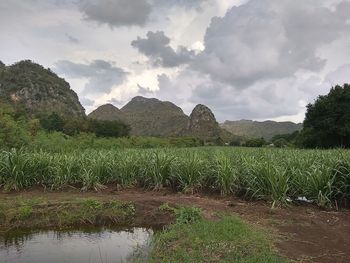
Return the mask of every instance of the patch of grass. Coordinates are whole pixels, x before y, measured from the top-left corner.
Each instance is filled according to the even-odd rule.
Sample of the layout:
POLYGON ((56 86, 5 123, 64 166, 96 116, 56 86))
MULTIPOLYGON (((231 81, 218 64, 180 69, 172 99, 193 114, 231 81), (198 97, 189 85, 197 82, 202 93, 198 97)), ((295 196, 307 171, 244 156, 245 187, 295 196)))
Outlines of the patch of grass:
POLYGON ((0 209, 0 230, 14 228, 27 228, 60 227, 62 228, 79 225, 107 225, 118 224, 123 225, 133 221, 135 213, 135 208, 132 203, 113 200, 104 201, 96 199, 66 199, 54 203, 44 199, 24 200, 21 198, 3 200, 0 209))
POLYGON ((173 213, 175 216, 177 225, 178 224, 184 224, 196 222, 202 218, 202 209, 194 207, 178 207, 180 208, 172 207, 168 204, 170 203, 163 203, 159 208, 160 211, 173 213))
POLYGON ((286 260, 275 253, 266 234, 244 223, 241 219, 231 216, 227 216, 218 221, 198 220, 191 224, 175 224, 171 226, 166 230, 155 235, 154 244, 150 257, 150 262, 225 262, 248 263, 277 263, 288 262, 286 260))
POLYGON ((178 224, 184 224, 193 223, 198 221, 201 220, 202 216, 201 215, 202 211, 200 208, 192 207, 182 207, 180 208, 175 210, 176 222, 178 224))
POLYGON ((0 205, 0 224, 4 221, 6 217, 5 216, 5 209, 3 205, 1 203, 0 205))
POLYGON ((102 203, 98 200, 92 199, 88 199, 83 201, 83 204, 90 209, 92 209, 97 210, 102 209, 102 203))
POLYGON ((23 205, 25 206, 21 206, 18 210, 18 219, 23 220, 30 218, 31 214, 32 216, 33 211, 32 207, 28 205, 23 205))
POLYGON ((165 202, 167 203, 163 203, 160 207, 159 205, 159 210, 162 211, 167 212, 165 211, 174 213, 176 212, 176 208, 170 206, 169 203, 165 202))

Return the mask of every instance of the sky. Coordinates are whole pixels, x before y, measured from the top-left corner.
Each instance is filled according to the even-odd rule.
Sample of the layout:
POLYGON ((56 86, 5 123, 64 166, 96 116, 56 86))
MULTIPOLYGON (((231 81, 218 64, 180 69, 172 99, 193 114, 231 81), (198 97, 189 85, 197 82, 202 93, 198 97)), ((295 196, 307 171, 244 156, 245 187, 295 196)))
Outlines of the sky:
POLYGON ((51 69, 70 83, 88 113, 102 104, 111 103, 120 108, 135 96, 154 97, 172 102, 183 108, 188 115, 196 104, 202 103, 212 109, 218 121, 245 119, 303 122, 306 104, 313 102, 320 95, 327 94, 332 86, 350 83, 350 0, 0 0, 0 60, 9 65, 24 59, 29 59, 51 69))

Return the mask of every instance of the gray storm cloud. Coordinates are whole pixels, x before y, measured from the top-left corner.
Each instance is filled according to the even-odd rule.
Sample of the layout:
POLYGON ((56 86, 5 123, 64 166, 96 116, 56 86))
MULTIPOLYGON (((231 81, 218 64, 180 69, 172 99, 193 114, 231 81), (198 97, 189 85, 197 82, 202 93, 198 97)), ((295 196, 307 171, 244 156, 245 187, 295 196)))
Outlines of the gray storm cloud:
POLYGON ((78 3, 79 8, 84 15, 85 19, 95 21, 101 24, 106 24, 113 28, 114 27, 129 26, 145 26, 151 19, 152 12, 158 17, 160 10, 174 7, 191 8, 200 9, 200 4, 209 0, 135 0, 80 0, 78 3))
POLYGON ((113 86, 117 86, 121 84, 126 80, 128 73, 122 69, 113 65, 109 62, 102 60, 95 60, 88 64, 75 63, 67 60, 62 60, 57 62, 55 70, 58 74, 62 74, 70 78, 81 79, 85 78, 89 80, 83 91, 83 95, 90 94, 95 94, 108 93, 112 90, 113 86))
POLYGON ((132 41, 131 45, 137 49, 141 53, 145 55, 149 58, 151 62, 154 66, 173 67, 179 66, 183 64, 189 63, 193 58, 195 54, 194 52, 187 49, 186 47, 180 46, 175 51, 170 45, 170 39, 165 35, 163 31, 151 32, 150 30, 147 34, 146 38, 142 38, 138 37, 136 40, 132 41))
POLYGON ((81 0, 78 5, 87 20, 92 20, 102 24, 106 24, 111 27, 130 26, 142 26, 146 24, 149 18, 149 16, 152 10, 152 6, 145 0, 81 0))

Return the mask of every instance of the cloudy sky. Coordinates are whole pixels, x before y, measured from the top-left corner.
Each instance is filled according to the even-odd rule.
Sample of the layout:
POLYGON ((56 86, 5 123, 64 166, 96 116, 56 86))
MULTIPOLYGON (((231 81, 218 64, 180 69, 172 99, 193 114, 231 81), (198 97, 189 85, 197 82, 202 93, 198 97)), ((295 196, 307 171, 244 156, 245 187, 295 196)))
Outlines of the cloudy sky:
POLYGON ((78 94, 82 103, 88 112, 107 102, 120 107, 133 97, 139 95, 171 101, 182 107, 187 115, 198 102, 211 107, 219 121, 243 119, 266 120, 264 119, 303 121, 306 103, 313 101, 320 94, 326 94, 332 85, 350 82, 350 0, 0 0, 0 60, 9 65, 23 59, 30 59, 52 69, 67 80, 78 94))

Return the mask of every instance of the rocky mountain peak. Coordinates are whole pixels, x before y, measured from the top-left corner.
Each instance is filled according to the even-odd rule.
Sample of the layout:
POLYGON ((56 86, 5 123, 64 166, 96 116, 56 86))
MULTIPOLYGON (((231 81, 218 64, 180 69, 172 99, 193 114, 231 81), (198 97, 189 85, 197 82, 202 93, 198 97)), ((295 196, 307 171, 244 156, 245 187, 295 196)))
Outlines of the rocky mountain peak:
POLYGON ((108 103, 106 104, 105 104, 99 107, 100 109, 114 111, 118 111, 119 109, 115 106, 112 104, 108 103))
POLYGON ((124 115, 121 111, 121 110, 111 104, 106 104, 99 107, 95 110, 90 113, 89 116, 90 118, 95 119, 106 120, 113 121, 117 120, 120 121, 124 120, 124 115))
POLYGON ((190 116, 191 120, 194 122, 210 122, 217 123, 214 115, 210 109, 206 106, 201 104, 198 104, 193 110, 190 116))
POLYGON ((153 101, 160 101, 154 98, 148 98, 141 96, 137 96, 133 98, 132 97, 131 102, 139 102, 143 103, 153 101))
POLYGON ((220 129, 215 117, 211 110, 206 106, 201 104, 198 104, 193 110, 190 116, 190 118, 188 130, 193 134, 199 137, 200 138, 206 139, 218 137, 220 136, 220 129))
POLYGON ((40 65, 29 60, 25 60, 9 66, 5 66, 0 75, 0 97, 11 104, 17 105, 24 109, 30 114, 36 115, 45 114, 49 114, 55 112, 63 116, 72 117, 85 117, 85 111, 79 101, 77 94, 73 91, 65 80, 59 77, 49 69, 46 69, 40 65))

